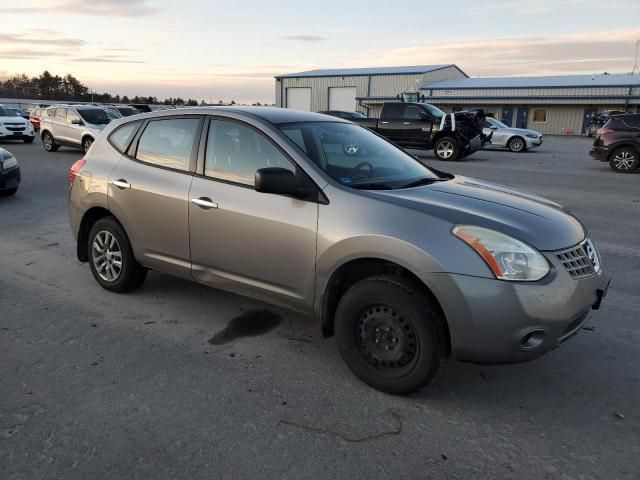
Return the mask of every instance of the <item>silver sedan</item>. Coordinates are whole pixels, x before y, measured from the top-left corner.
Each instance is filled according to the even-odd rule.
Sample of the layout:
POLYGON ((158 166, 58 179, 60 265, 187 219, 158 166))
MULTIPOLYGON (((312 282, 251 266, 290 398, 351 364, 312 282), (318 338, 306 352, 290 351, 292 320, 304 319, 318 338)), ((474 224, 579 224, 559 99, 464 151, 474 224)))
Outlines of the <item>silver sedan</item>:
POLYGON ((536 131, 525 129, 515 128, 509 127, 503 123, 491 117, 487 117, 483 124, 483 133, 486 135, 493 133, 489 147, 507 148, 513 152, 519 153, 541 145, 543 141, 542 134, 536 131))

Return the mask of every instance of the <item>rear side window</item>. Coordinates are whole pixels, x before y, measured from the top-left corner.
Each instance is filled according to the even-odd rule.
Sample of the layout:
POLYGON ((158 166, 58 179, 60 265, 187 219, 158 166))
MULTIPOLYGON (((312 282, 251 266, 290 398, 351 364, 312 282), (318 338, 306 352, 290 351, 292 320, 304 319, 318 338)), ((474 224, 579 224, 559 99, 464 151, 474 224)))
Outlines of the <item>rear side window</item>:
POLYGON ((49 118, 54 118, 56 114, 56 109, 54 108, 52 109, 47 109, 46 112, 46 116, 51 117, 49 118))
POLYGON ((189 170, 192 151, 200 120, 196 118, 189 119, 177 119, 157 120, 149 122, 140 138, 136 154, 136 159, 148 163, 168 168, 185 171, 189 170))
POLYGON ((67 110, 63 108, 57 108, 56 111, 55 117, 57 120, 66 121, 66 112, 67 110))
POLYGON ((273 144, 260 134, 249 128, 236 123, 215 120, 210 122, 205 160, 205 175, 223 180, 254 186, 255 173, 259 169, 269 167, 278 167, 287 169, 295 173, 295 168, 273 144))
POLYGON ((388 103, 383 106, 382 116, 386 118, 396 118, 398 119, 403 117, 404 104, 399 103, 388 103))
POLYGON ((633 128, 640 128, 640 115, 630 115, 632 116, 627 116, 622 118, 622 120, 626 126, 633 128))
POLYGON ((133 122, 122 126, 117 129, 110 135, 109 140, 112 145, 121 153, 124 153, 128 147, 136 133, 141 123, 142 122, 133 122))

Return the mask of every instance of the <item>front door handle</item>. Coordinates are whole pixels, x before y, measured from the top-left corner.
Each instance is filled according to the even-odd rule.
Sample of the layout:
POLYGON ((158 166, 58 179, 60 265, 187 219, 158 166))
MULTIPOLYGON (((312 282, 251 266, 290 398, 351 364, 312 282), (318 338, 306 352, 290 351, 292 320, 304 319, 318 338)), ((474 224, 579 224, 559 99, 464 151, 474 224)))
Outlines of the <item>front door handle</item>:
POLYGON ((403 122, 403 125, 411 125, 411 122, 403 122))
POLYGON ((195 198, 191 200, 192 203, 198 206, 203 209, 207 210, 212 209, 216 209, 218 208, 218 204, 212 201, 210 198, 206 197, 202 197, 198 198, 195 198))
POLYGON ((126 181, 127 180, 121 179, 117 179, 119 180, 115 180, 111 181, 111 184, 121 189, 131 188, 131 184, 126 181))

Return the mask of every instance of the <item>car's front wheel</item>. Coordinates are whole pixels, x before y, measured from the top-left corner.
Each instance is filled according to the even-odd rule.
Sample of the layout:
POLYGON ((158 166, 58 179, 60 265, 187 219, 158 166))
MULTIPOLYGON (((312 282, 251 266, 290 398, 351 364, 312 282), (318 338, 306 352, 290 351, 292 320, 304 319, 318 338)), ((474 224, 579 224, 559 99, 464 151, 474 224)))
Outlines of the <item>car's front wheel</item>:
POLYGON ((637 169, 640 165, 640 156, 636 150, 630 147, 622 147, 615 150, 611 155, 609 162, 611 169, 619 173, 630 173, 637 169))
POLYGON ((437 140, 434 145, 434 153, 436 157, 440 160, 447 161, 451 161, 458 160, 460 156, 460 149, 458 143, 454 138, 448 137, 442 137, 437 140))
POLYGON ((53 136, 49 132, 45 132, 42 136, 42 140, 44 148, 47 152, 54 152, 58 150, 58 145, 55 144, 53 136))
POLYGON ((512 137, 509 141, 507 145, 510 151, 514 152, 515 153, 520 153, 525 151, 526 149, 526 145, 525 140, 520 137, 512 137))
POLYGON ((337 343, 342 357, 356 376, 376 389, 393 394, 407 394, 429 385, 436 379, 447 361, 449 349, 444 319, 426 295, 401 278, 390 276, 369 277, 355 284, 341 298, 335 314, 335 328, 337 343))
POLYGON ((85 137, 82 142, 82 149, 85 154, 87 153, 91 146, 94 140, 90 137, 85 137))
POLYGON ((113 217, 106 217, 97 221, 91 228, 87 245, 90 268, 97 282, 105 289, 119 293, 133 290, 142 284, 146 276, 147 270, 138 263, 134 257, 130 243, 124 230, 113 217))

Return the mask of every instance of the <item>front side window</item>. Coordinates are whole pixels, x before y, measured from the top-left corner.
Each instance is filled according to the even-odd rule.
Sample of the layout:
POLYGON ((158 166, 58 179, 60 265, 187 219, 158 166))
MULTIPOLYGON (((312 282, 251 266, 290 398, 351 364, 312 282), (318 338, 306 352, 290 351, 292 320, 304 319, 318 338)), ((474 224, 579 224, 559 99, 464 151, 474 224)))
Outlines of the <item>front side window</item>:
POLYGON ((390 189, 404 188, 418 180, 437 181, 441 178, 408 154, 364 127, 347 123, 318 122, 289 125, 283 125, 280 130, 295 143, 320 168, 333 179, 341 184, 355 188, 390 189))
POLYGON ((414 105, 405 105, 404 113, 403 118, 413 120, 418 120, 427 114, 422 109, 414 105))
POLYGON ((205 160, 205 175, 223 180, 250 186, 254 186, 255 173, 259 168, 276 167, 287 169, 295 173, 295 166, 268 140, 262 135, 250 128, 237 123, 224 121, 212 120, 209 128, 205 160))
POLYGON ((547 109, 535 109, 533 112, 533 122, 540 123, 546 123, 547 119, 547 109))
POLYGON ((111 143, 116 149, 122 153, 124 153, 132 140, 139 127, 141 122, 133 122, 122 126, 117 129, 110 135, 109 139, 111 143))
POLYGON ((188 119, 178 119, 156 120, 149 122, 140 138, 136 154, 136 159, 148 163, 168 168, 185 171, 189 171, 192 151, 200 120, 195 118, 188 119))
POLYGON ((72 110, 68 110, 67 115, 67 121, 70 125, 74 120, 79 121, 80 121, 80 117, 79 116, 76 112, 72 110))

